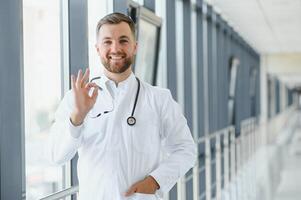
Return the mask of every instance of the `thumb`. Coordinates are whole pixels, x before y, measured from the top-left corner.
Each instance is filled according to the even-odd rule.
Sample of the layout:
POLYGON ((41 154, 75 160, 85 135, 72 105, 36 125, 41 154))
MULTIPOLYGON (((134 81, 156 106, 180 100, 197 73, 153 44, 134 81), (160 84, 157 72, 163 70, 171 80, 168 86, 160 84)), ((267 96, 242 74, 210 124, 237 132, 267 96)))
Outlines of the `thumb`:
POLYGON ((137 190, 137 188, 134 184, 133 186, 131 186, 125 194, 126 197, 133 195, 137 190))

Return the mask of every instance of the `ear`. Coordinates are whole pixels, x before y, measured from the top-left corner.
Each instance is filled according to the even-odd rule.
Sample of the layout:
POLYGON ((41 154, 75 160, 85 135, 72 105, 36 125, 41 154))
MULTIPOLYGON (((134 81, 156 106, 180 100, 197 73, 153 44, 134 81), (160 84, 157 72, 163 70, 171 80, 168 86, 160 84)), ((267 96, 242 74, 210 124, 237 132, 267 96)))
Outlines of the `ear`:
POLYGON ((96 42, 95 47, 98 54, 100 53, 100 52, 98 44, 96 42))
POLYGON ((138 42, 136 41, 134 45, 134 55, 136 55, 138 46, 138 42))

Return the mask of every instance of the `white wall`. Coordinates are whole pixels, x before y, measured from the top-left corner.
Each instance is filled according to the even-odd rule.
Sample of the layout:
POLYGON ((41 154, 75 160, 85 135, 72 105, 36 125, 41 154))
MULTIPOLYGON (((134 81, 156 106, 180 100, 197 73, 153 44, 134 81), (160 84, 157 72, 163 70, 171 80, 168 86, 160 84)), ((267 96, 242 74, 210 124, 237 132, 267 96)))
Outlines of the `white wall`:
POLYGON ((282 102, 280 104, 282 109, 287 101, 287 95, 285 91, 285 85, 289 87, 293 87, 296 85, 301 84, 301 53, 291 53, 289 54, 269 54, 261 56, 261 112, 262 110, 261 122, 265 122, 267 118, 268 105, 267 98, 268 93, 267 88, 267 75, 269 74, 274 76, 280 79, 283 84, 280 88, 281 90, 280 92, 281 96, 280 98, 282 102))
POLYGON ((292 54, 277 54, 265 55, 266 60, 267 72, 275 75, 286 84, 287 84, 291 87, 292 87, 297 84, 300 85, 301 83, 301 53, 296 53, 292 54))
POLYGON ((274 74, 278 74, 295 73, 299 73, 301 76, 301 53, 295 53, 293 54, 276 54, 264 55, 264 56, 266 59, 268 68, 268 72, 274 74))

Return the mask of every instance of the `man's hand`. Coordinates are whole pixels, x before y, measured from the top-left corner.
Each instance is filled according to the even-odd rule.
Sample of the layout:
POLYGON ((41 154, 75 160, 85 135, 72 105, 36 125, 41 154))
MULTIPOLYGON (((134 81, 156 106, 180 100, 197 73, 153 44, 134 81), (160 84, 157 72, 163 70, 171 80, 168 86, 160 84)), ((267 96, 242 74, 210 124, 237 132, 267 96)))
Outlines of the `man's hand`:
POLYGON ((160 188, 159 184, 156 181, 152 176, 148 176, 143 180, 138 182, 131 186, 127 192, 126 191, 125 196, 129 196, 134 194, 135 193, 152 194, 153 194, 157 191, 156 190, 160 188))
POLYGON ((77 126, 83 123, 84 120, 87 114, 95 104, 98 94, 98 86, 94 83, 90 83, 88 82, 89 78, 89 72, 90 74, 89 68, 87 68, 84 75, 82 74, 82 70, 79 70, 78 73, 76 80, 73 74, 71 77, 71 79, 73 94, 74 94, 75 106, 73 111, 71 114, 70 118, 73 125, 77 126), (89 92, 91 88, 95 88, 91 96, 90 97, 89 92))

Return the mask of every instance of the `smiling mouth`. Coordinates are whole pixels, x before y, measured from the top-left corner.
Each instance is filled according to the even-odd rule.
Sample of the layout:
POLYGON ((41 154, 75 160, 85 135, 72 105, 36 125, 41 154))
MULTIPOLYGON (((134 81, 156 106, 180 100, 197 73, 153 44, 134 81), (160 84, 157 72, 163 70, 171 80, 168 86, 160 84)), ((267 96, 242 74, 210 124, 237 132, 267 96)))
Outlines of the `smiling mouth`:
POLYGON ((109 59, 115 61, 121 60, 125 58, 125 56, 117 55, 119 56, 115 55, 111 55, 110 54, 109 59))

